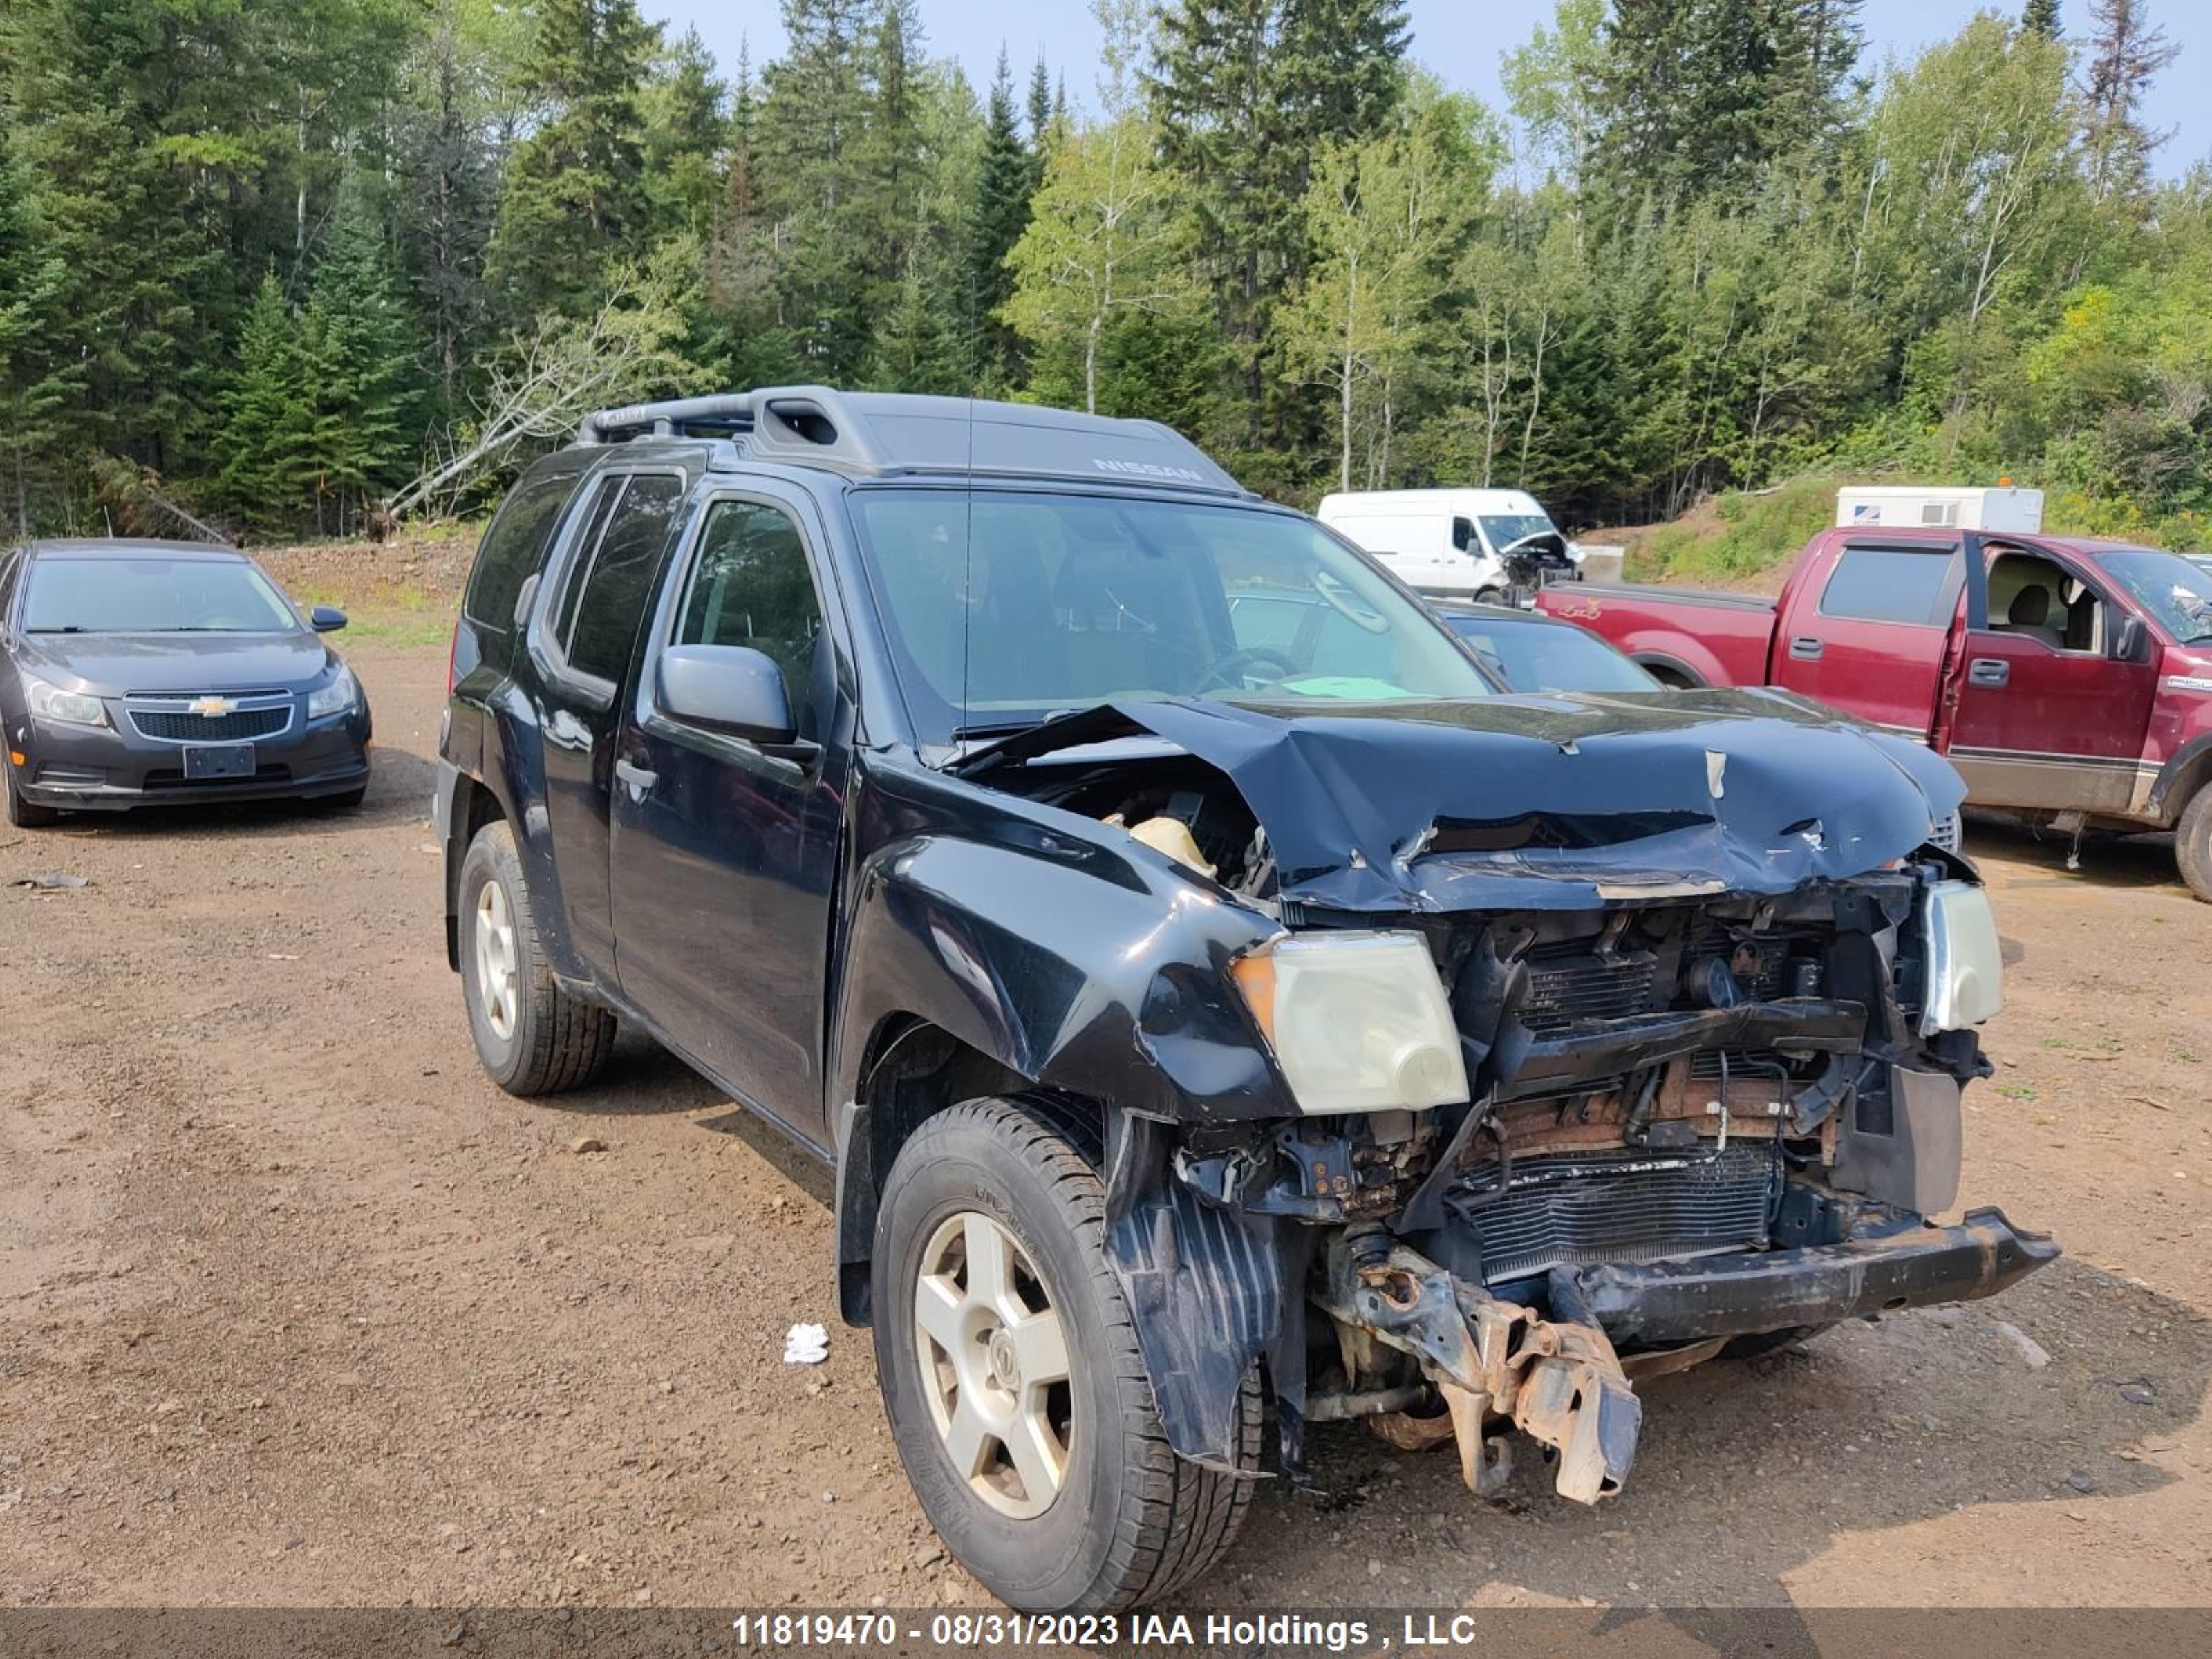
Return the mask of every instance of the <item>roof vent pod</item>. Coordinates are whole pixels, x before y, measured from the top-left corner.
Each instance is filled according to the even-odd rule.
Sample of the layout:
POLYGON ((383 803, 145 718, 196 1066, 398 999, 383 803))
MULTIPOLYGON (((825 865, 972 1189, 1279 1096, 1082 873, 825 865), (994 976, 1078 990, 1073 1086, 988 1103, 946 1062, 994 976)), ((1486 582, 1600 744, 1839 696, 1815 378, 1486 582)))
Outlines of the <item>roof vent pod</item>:
POLYGON ((770 423, 783 429, 780 435, 825 447, 834 447, 838 442, 838 430, 834 422, 818 405, 808 401, 781 399, 767 404, 765 412, 770 423))

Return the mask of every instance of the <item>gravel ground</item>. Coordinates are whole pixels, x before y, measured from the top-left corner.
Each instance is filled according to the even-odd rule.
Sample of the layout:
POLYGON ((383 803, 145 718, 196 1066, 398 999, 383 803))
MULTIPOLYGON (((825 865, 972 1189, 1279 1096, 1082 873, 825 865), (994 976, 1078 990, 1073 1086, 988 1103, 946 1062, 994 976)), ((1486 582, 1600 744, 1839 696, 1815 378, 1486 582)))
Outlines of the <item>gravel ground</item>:
MULTIPOLYGON (((550 1106, 508 1099, 478 1073, 441 942, 436 857, 426 817, 445 651, 371 639, 351 653, 378 708, 377 783, 359 812, 240 809, 0 834, 0 880, 61 869, 94 880, 73 892, 0 891, 8 930, 0 1125, 0 1605, 981 1604, 988 1598, 938 1550, 907 1488, 878 1406, 867 1336, 834 1325, 826 1181, 675 1061, 628 1040, 603 1085, 550 1106), (802 1318, 833 1326, 827 1365, 786 1368, 782 1332, 802 1318)), ((1324 1498, 1271 1483, 1208 1601, 1225 1604, 2180 1605, 2212 1598, 2212 1447, 2203 1412, 2212 1362, 2212 1235, 2202 1218, 2212 1168, 2212 908, 2191 902, 2155 842, 2099 848, 2070 875, 2061 848, 1976 827, 2014 963, 2008 1008, 1989 1033, 1999 1076, 1971 1091, 1966 1197, 2060 1234, 2068 1259, 1996 1302, 1856 1323, 1766 1360, 1652 1382, 1636 1474, 1618 1502, 1586 1510, 1553 1498, 1531 1456, 1503 1499, 1472 1501, 1448 1455, 1394 1455, 1351 1426, 1316 1436, 1324 1498)))

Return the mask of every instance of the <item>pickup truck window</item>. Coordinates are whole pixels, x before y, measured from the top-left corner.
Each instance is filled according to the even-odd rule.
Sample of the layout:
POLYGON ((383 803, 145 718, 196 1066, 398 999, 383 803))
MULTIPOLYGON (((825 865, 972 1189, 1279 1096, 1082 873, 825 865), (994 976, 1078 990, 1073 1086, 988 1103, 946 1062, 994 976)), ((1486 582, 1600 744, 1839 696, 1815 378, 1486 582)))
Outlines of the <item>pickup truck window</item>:
POLYGON ((1933 546, 1926 552, 1867 547, 1846 547, 1839 556, 1822 594, 1819 610, 1826 617, 1915 626, 1948 626, 1954 549, 1933 546))
POLYGON ((2097 560, 2100 566, 2179 644, 2212 642, 2212 571, 2195 560, 2154 550, 2105 550, 2097 560))
POLYGON ((725 499, 711 505, 700 542, 700 550, 681 603, 674 643, 742 646, 761 650, 781 669, 800 734, 811 735, 814 728, 815 658, 823 619, 799 526, 778 507, 756 502, 725 499))
POLYGON ((1310 520, 1271 511, 1168 501, 990 491, 875 488, 853 492, 853 507, 902 690, 923 741, 945 744, 965 730, 1019 728, 1054 713, 1115 701, 1185 696, 1267 702, 1424 700, 1488 696, 1492 689, 1473 660, 1430 615, 1310 520), (1284 645, 1240 642, 1231 611, 1243 599, 1276 599, 1310 607, 1318 619, 1284 645))

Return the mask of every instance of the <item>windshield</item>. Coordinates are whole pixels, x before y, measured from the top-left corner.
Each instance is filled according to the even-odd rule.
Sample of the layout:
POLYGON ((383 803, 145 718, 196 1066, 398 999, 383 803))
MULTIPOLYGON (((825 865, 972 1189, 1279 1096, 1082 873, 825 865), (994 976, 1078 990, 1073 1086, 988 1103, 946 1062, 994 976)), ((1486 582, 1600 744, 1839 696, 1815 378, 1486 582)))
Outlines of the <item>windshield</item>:
POLYGON ((1567 623, 1494 619, 1486 617, 1454 613, 1446 615, 1446 622, 1516 691, 1650 691, 1662 689, 1660 683, 1632 659, 1581 629, 1567 623))
POLYGON ((288 632, 299 627, 297 617, 266 578, 252 564, 228 560, 150 557, 125 559, 39 558, 30 567, 21 623, 27 633, 288 632))
POLYGON ((850 496, 904 692, 925 744, 1021 728, 1054 714, 1113 701, 1192 697, 1322 707, 1334 700, 1416 701, 1486 696, 1493 688, 1430 615, 1311 520, 1277 512, 1152 500, 943 489, 866 489, 850 496))
POLYGON ((1547 514, 1540 512, 1533 514, 1492 514, 1480 516, 1479 522, 1492 551, 1502 551, 1513 544, 1532 535, 1546 532, 1556 533, 1556 528, 1547 514))
POLYGON ((2192 558, 2151 550, 2100 550, 2097 562, 2179 643, 2212 642, 2212 570, 2192 558))

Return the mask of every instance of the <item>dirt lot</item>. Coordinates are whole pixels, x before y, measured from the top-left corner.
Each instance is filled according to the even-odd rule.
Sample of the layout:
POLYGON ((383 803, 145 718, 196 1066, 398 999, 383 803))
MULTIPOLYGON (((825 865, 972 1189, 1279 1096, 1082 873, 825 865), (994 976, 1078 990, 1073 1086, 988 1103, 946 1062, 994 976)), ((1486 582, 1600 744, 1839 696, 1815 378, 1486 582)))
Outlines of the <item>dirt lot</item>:
MULTIPOLYGON (((6 1042, 0 1083, 0 1604, 929 1603, 984 1599, 935 1547, 898 1468, 875 1396, 868 1340, 833 1322, 826 1186, 706 1085, 647 1047, 628 1044, 605 1085, 550 1108, 507 1099, 480 1077, 443 955, 427 805, 445 650, 368 629, 350 653, 377 706, 380 771, 357 813, 244 810, 0 835, 0 880, 60 869, 95 884, 69 893, 4 890, 6 1042), (781 1364, 782 1331, 799 1318, 833 1323, 831 1360, 812 1371, 781 1364)), ((1272 1482, 1212 1599, 1225 1603, 2201 1604, 2212 1595, 2212 1230, 2203 1218, 2212 1174, 2212 908, 2191 902, 2155 845, 2099 849, 2071 876, 2058 848, 1988 830, 1974 836, 2018 959, 1990 1044, 2001 1072, 1972 1093, 1967 1194, 2061 1235, 2069 1258, 1999 1302, 1852 1325, 1771 1360, 1650 1382, 1643 1449, 1626 1495, 1594 1511, 1553 1498, 1530 1457, 1504 1501, 1474 1503, 1447 1455, 1399 1459, 1352 1427, 1316 1437, 1326 1500, 1272 1482)))

